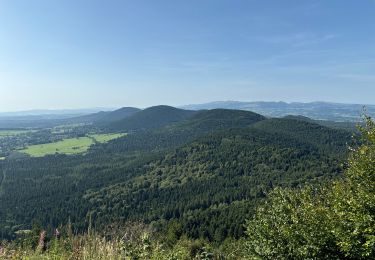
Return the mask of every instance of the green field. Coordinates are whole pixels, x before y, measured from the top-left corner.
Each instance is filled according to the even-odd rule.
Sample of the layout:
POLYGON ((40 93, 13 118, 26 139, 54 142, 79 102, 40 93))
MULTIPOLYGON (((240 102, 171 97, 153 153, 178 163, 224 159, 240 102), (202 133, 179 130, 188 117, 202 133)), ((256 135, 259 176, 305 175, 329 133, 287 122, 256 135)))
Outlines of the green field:
POLYGON ((56 126, 51 129, 51 132, 54 134, 59 134, 63 133, 68 132, 73 129, 76 128, 84 126, 86 124, 80 123, 76 123, 78 124, 72 124, 62 125, 56 126))
POLYGON ((118 133, 114 134, 92 134, 88 136, 94 138, 97 142, 101 143, 105 143, 110 141, 127 135, 126 133, 118 133))
POLYGON ((5 137, 13 136, 27 133, 32 132, 32 130, 0 130, 0 138, 5 137))
POLYGON ((19 150, 19 152, 25 153, 33 157, 42 157, 46 155, 56 154, 65 154, 69 155, 76 154, 85 153, 95 142, 104 143, 109 141, 127 135, 125 134, 93 134, 86 137, 72 138, 62 140, 57 142, 37 145, 32 145, 25 148, 26 149, 19 150))
POLYGON ((82 137, 78 138, 74 138, 66 139, 57 142, 37 145, 31 145, 19 152, 25 153, 33 157, 42 157, 49 154, 53 154, 57 153, 64 154, 75 154, 82 153, 86 152, 93 143, 94 143, 92 139, 88 137, 82 137))

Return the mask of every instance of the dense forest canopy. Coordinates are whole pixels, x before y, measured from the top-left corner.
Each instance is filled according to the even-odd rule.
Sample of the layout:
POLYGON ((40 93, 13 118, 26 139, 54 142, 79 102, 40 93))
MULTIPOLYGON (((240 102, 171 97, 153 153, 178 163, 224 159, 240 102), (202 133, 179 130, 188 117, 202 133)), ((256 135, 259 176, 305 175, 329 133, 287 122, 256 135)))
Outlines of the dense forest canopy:
MULTIPOLYGON (((274 187, 299 187, 309 183, 322 182, 341 176, 342 162, 346 154, 347 144, 351 139, 351 134, 345 130, 335 129, 297 118, 269 119, 248 111, 218 109, 195 112, 164 106, 159 106, 140 111, 130 108, 100 115, 102 123, 74 128, 70 135, 85 135, 84 131, 106 131, 115 125, 129 131, 129 135, 104 143, 96 143, 86 154, 72 156, 59 154, 35 158, 24 156, 14 156, 0 162, 2 171, 0 206, 0 225, 2 238, 14 238, 17 230, 30 229, 33 221, 37 221, 47 228, 54 228, 71 220, 74 229, 85 230, 90 218, 99 229, 112 222, 142 221, 161 231, 166 230, 171 223, 179 222, 182 234, 192 238, 202 238, 219 242, 229 237, 239 238, 244 235, 244 222, 252 213, 254 208, 274 187), (122 113, 123 117, 117 123, 113 123, 112 118, 118 119, 122 113)), ((48 131, 43 134, 49 136, 48 131)))
POLYGON ((4 255, 52 255, 65 259, 76 251, 90 259, 107 259, 110 255, 116 259, 123 257, 143 259, 193 259, 371 259, 374 255, 374 161, 375 125, 367 116, 364 126, 360 127, 361 139, 352 140, 352 133, 337 127, 331 128, 303 118, 290 117, 279 119, 267 119, 251 112, 222 110, 201 111, 191 116, 155 129, 140 130, 106 143, 97 143, 86 154, 70 156, 59 154, 35 158, 24 156, 0 161, 2 174, 0 190, 1 238, 16 239, 5 247, 4 255), (40 234, 52 234, 56 228, 60 228, 63 237, 46 236, 54 244, 40 245, 40 234), (349 145, 353 146, 347 163, 349 145), (123 233, 132 235, 124 241, 123 233))

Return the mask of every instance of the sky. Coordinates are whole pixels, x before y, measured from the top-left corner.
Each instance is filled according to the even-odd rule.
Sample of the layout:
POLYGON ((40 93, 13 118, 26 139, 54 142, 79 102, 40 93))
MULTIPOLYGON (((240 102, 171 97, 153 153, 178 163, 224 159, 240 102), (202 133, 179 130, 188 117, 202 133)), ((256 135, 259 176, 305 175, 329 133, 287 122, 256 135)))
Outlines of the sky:
POLYGON ((196 0, 0 0, 0 111, 11 111, 33 109, 48 109, 133 106, 144 107, 160 104, 177 105, 215 101, 219 100, 308 102, 313 101, 324 101, 369 104, 375 104, 375 0, 196 0))

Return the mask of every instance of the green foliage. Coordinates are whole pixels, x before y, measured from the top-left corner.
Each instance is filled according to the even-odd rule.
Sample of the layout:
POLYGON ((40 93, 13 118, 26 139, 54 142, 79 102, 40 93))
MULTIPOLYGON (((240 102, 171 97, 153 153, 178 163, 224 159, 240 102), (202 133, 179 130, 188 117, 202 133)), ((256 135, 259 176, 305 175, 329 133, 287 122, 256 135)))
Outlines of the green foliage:
POLYGON ((171 221, 171 222, 168 227, 167 233, 165 239, 167 244, 169 245, 173 245, 179 240, 182 235, 182 228, 181 223, 179 223, 176 221, 171 221))
MULTIPOLYGON (((0 234, 2 238, 14 239, 12 243, 5 245, 6 254, 18 259, 241 259, 253 258, 274 259, 366 259, 374 256, 374 146, 375 141, 374 124, 368 118, 366 127, 362 128, 363 139, 360 147, 352 152, 345 179, 337 180, 342 174, 341 162, 346 155, 346 149, 351 133, 318 125, 308 120, 289 119, 267 119, 251 112, 228 110, 218 110, 195 112, 177 110, 162 106, 139 112, 133 111, 120 126, 135 130, 124 138, 117 138, 122 134, 90 136, 99 140, 87 153, 74 156, 54 155, 37 158, 10 158, 0 163, 0 234), (46 229, 45 250, 36 249, 41 229, 46 229), (68 221, 69 228, 63 229, 61 238, 54 237, 51 231, 68 221), (123 228, 113 231, 112 223, 118 223, 123 228), (40 225, 31 226, 32 220, 40 220, 40 225), (118 139, 107 143, 98 143, 114 137, 118 139), (255 209, 264 199, 267 193, 269 197, 265 203, 255 209), (100 233, 92 232, 92 223, 95 227, 100 233), (244 226, 245 220, 253 215, 252 219, 244 226), (245 228, 248 235, 247 239, 243 238, 245 228), (325 182, 336 180, 331 186, 325 182)), ((52 140, 50 133, 40 131, 32 134, 36 138, 35 145, 52 140)), ((74 128, 68 135, 87 136, 87 129, 74 128)))
POLYGON ((91 122, 101 125, 117 121, 122 120, 131 116, 140 111, 142 111, 140 109, 132 107, 124 107, 111 112, 101 112, 94 114, 86 116, 84 116, 86 120, 87 119, 91 119, 91 122))
POLYGON ((333 236, 327 226, 329 221, 325 196, 326 196, 326 189, 322 187, 317 188, 307 187, 298 192, 291 190, 276 189, 270 194, 267 202, 262 206, 258 208, 252 220, 247 223, 247 234, 249 238, 247 243, 250 254, 265 259, 330 259, 334 258, 337 248, 333 242, 333 236))
POLYGON ((334 215, 336 222, 333 229, 339 248, 345 255, 356 258, 375 258, 375 124, 369 117, 365 117, 366 127, 359 127, 362 134, 362 145, 353 151, 348 162, 348 169, 346 173, 346 179, 342 182, 338 183, 333 187, 332 202, 334 215))
POLYGON ((362 135, 362 145, 352 151, 344 179, 335 182, 330 186, 322 185, 313 187, 309 186, 299 190, 277 189, 270 193, 268 199, 265 204, 257 208, 253 218, 247 224, 248 244, 248 251, 250 255, 264 259, 373 259, 375 255, 375 143, 375 124, 370 118, 366 118, 366 126, 360 128, 362 135))
POLYGON ((14 230, 29 229, 33 219, 39 220, 45 228, 53 228, 65 223, 70 217, 74 229, 83 232, 87 227, 91 216, 97 228, 104 228, 110 223, 133 221, 138 220, 154 226, 161 232, 167 232, 169 225, 174 222, 179 223, 182 235, 178 234, 171 242, 183 235, 195 239, 203 238, 218 243, 229 237, 240 238, 245 233, 243 224, 266 193, 275 187, 298 187, 309 183, 327 181, 340 175, 341 171, 340 163, 345 154, 346 141, 350 139, 350 133, 335 130, 296 120, 271 120, 267 125, 264 118, 251 112, 214 110, 201 112, 187 120, 148 132, 129 133, 125 138, 120 138, 105 144, 97 144, 84 155, 76 156, 55 155, 38 158, 26 158, 0 162, 2 173, 0 204, 0 228, 2 237, 14 238, 14 230))
POLYGON ((149 162, 142 172, 122 183, 118 183, 95 191, 91 190, 84 195, 93 213, 97 224, 104 223, 112 219, 118 219, 122 217, 130 219, 142 219, 147 222, 155 222, 178 219, 183 224, 183 233, 193 238, 205 237, 212 241, 221 241, 229 236, 239 238, 243 233, 243 224, 251 209, 258 200, 264 197, 264 193, 275 186, 295 186, 314 181, 331 178, 340 173, 336 155, 321 152, 325 147, 317 146, 276 133, 269 134, 255 129, 238 129, 203 137, 187 145, 167 153, 159 159, 149 162))
POLYGON ((161 127, 172 123, 181 121, 193 115, 195 111, 184 110, 168 106, 155 106, 137 112, 126 118, 125 119, 109 123, 106 127, 113 130, 122 131, 131 131, 138 130, 153 129, 161 127))

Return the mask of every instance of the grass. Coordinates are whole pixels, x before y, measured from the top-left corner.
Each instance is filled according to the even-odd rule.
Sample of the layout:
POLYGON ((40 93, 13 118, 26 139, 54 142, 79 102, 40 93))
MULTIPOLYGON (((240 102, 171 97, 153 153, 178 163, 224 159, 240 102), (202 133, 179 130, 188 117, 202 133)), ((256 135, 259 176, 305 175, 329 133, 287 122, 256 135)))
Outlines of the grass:
POLYGON ((110 141, 127 135, 126 133, 116 133, 112 134, 93 134, 88 136, 94 138, 97 142, 101 143, 105 143, 110 141))
POLYGON ((3 157, 0 157, 0 160, 5 160, 7 158, 3 157))
POLYGON ((105 143, 109 141, 127 135, 125 134, 119 134, 93 134, 85 137, 73 138, 66 139, 56 142, 36 145, 32 145, 18 151, 29 155, 32 157, 42 157, 46 155, 59 154, 66 154, 68 155, 79 154, 87 152, 90 147, 96 142, 101 143, 105 143))
POLYGON ((72 235, 71 232, 60 229, 62 235, 58 238, 52 238, 48 244, 35 233, 29 233, 23 237, 19 237, 18 243, 14 242, 0 242, 0 249, 2 246, 2 251, 0 251, 0 259, 14 259, 41 260, 45 259, 62 260, 68 259, 99 260, 128 260, 132 259, 145 260, 155 260, 174 259, 187 260, 194 259, 198 260, 211 259, 226 259, 230 260, 239 259, 246 259, 242 253, 243 246, 243 242, 234 242, 222 250, 215 248, 207 242, 202 240, 188 240, 187 238, 175 239, 169 242, 156 234, 142 223, 128 223, 125 227, 112 230, 109 228, 106 236, 101 235, 93 231, 80 235, 72 235), (43 246, 39 245, 41 240, 43 246))
POLYGON ((71 124, 63 125, 56 126, 51 129, 51 132, 54 134, 59 134, 67 132, 74 129, 78 127, 81 127, 85 125, 84 123, 79 123, 75 124, 71 124))
POLYGON ((19 152, 25 153, 33 157, 42 157, 46 155, 59 153, 60 154, 77 154, 86 152, 89 148, 94 142, 91 138, 87 137, 82 137, 78 138, 71 138, 62 140, 57 142, 37 145, 31 145, 19 152))
POLYGON ((0 130, 0 138, 5 137, 13 136, 27 133, 31 132, 33 130, 0 130))

